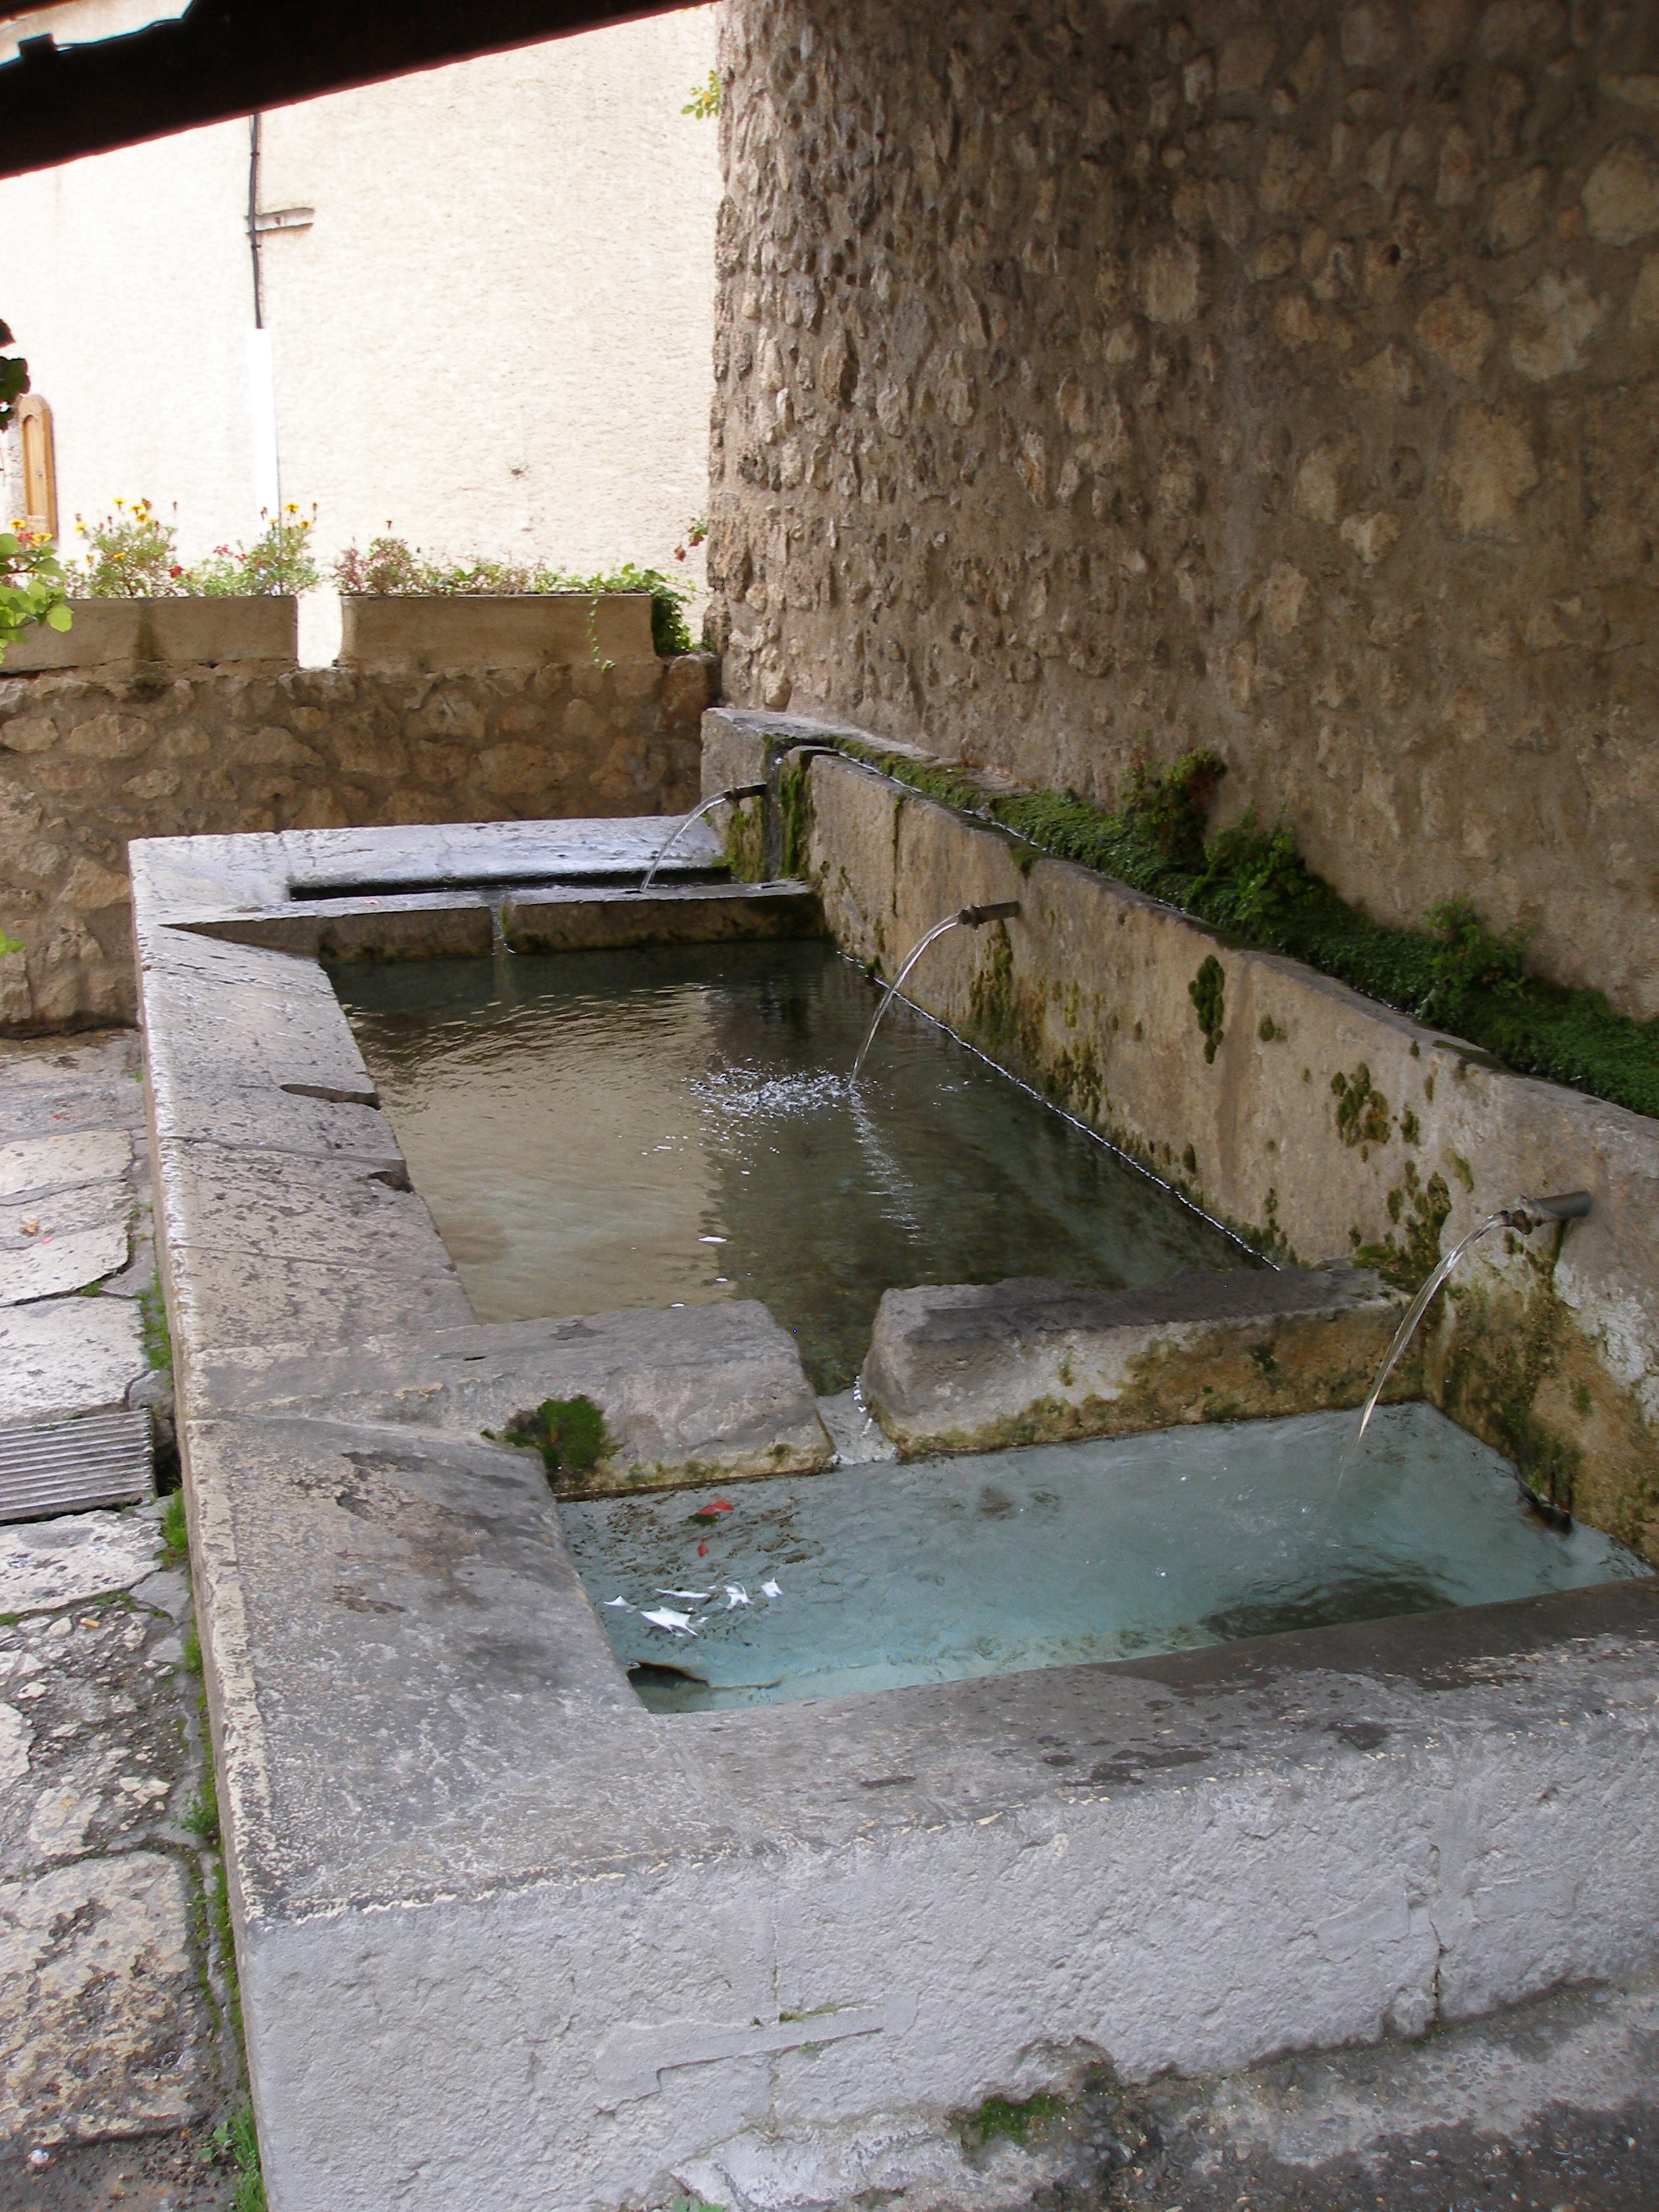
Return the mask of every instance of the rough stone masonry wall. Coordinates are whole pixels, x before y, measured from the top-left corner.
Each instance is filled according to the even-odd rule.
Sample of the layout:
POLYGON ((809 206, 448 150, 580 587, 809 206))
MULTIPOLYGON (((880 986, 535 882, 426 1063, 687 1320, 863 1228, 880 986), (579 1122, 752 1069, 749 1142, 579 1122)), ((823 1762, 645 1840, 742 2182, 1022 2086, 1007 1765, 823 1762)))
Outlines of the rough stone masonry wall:
POLYGON ((726 696, 740 704, 831 709, 1037 783, 1110 803, 1130 758, 1210 743, 1231 764, 1217 817, 1287 818, 1310 863, 1377 918, 1415 921, 1436 899, 1470 896, 1492 924, 1530 927, 1537 965, 1644 1014, 1659 1011, 1659 9, 1632 0, 1363 0, 1357 5, 1121 0, 726 0, 710 570, 726 696))
POLYGON ((0 958, 0 1030, 28 1030, 133 1018, 135 992, 125 848, 132 837, 303 828, 665 812, 690 806, 696 798, 700 714, 710 694, 712 665, 705 656, 678 659, 404 677, 374 676, 339 668, 128 668, 0 678, 0 932, 24 947, 0 958))

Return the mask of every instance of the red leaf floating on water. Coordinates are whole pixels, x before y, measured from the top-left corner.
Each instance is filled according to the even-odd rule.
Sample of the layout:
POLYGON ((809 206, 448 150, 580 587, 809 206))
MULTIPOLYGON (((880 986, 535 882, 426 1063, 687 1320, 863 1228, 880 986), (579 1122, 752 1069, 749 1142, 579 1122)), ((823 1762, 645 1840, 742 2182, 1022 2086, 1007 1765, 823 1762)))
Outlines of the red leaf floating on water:
POLYGON ((727 1512, 735 1510, 732 1503, 722 1498, 717 1498, 703 1510, 712 1512, 727 1512))
POLYGON ((708 1545, 706 1541, 700 1541, 696 1548, 698 1557, 702 1557, 706 1555, 708 1549, 708 1545))

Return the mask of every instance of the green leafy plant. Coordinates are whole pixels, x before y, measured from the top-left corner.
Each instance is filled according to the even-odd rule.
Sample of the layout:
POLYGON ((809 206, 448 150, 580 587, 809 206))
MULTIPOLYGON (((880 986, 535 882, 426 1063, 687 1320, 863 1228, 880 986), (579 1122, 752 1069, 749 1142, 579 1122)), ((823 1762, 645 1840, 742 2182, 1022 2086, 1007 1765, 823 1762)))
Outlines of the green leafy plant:
POLYGON ((238 2106, 214 2132, 213 2142, 221 2156, 230 2163, 236 2177, 232 2199, 233 2212, 266 2212, 256 2128, 251 2107, 244 2105, 238 2106))
POLYGON ((340 592, 350 596, 397 596, 422 591, 421 558, 404 539, 394 534, 389 520, 386 533, 371 540, 366 552, 360 551, 355 544, 337 557, 331 574, 340 592))
POLYGON ((207 1845, 216 1847, 220 1840, 220 1820, 213 1767, 210 1759, 204 1771, 202 1783, 183 1815, 183 1825, 207 1845))
POLYGON ((679 112, 702 120, 719 116, 721 106, 721 88, 717 71, 711 67, 706 81, 692 88, 688 100, 679 112))
POLYGON ((161 1521, 161 1531, 163 1541, 169 1552, 178 1557, 183 1557, 188 1552, 188 1536, 185 1512, 182 1492, 174 1492, 168 1497, 161 1521))
POLYGON ((176 526, 163 520, 146 497, 129 502, 117 496, 112 502, 112 511, 92 524, 77 513, 75 526, 90 549, 84 556, 83 573, 76 573, 77 595, 96 599, 175 596, 181 592, 185 571, 176 557, 176 526))
POLYGON ((1166 769, 1159 770, 1144 757, 1137 758, 1127 773, 1121 798, 1121 813, 1138 836, 1171 862, 1193 864, 1202 860, 1204 820, 1226 766, 1212 750, 1200 748, 1189 750, 1166 769))
POLYGON ((1416 1010, 1422 1018, 1455 1025, 1476 994, 1496 993, 1516 995, 1524 988, 1525 981, 1521 964, 1527 933, 1516 929, 1497 938, 1486 928, 1474 906, 1464 899, 1449 899, 1431 908, 1426 918, 1437 940, 1431 964, 1432 982, 1416 1010))
POLYGON ((0 957, 23 951, 25 948, 21 940, 14 939, 6 935, 3 930, 0 930, 0 957))
POLYGON ((68 630, 71 622, 64 571, 48 539, 16 528, 0 532, 0 652, 17 635, 39 623, 58 631, 68 630))

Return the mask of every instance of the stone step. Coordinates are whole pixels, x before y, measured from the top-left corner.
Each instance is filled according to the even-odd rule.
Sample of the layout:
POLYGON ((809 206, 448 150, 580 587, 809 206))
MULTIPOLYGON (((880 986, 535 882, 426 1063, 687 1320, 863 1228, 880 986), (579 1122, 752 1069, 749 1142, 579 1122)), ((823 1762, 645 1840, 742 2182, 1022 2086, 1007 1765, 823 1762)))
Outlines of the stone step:
POLYGON ((763 883, 657 884, 647 893, 561 885, 532 893, 510 893, 501 908, 502 935, 514 951, 529 953, 650 945, 823 935, 824 926, 817 891, 805 882, 787 879, 763 883))

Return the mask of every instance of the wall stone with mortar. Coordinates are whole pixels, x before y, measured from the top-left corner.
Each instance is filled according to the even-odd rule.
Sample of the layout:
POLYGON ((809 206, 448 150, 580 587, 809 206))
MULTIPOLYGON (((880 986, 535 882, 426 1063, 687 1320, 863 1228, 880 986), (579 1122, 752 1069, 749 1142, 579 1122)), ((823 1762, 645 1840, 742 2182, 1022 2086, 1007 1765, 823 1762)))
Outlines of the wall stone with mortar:
POLYGON ((0 930, 24 948, 0 957, 0 1030, 33 1030, 132 1018, 135 1004, 126 849, 131 837, 395 823, 659 813, 690 806, 697 793, 698 718, 713 687, 708 657, 637 660, 399 677, 331 670, 126 666, 0 679, 0 930))
POLYGON ((1467 895, 1493 926, 1527 926, 1540 968, 1644 1015, 1659 1010, 1659 15, 1619 0, 1366 0, 1262 10, 1247 0, 1036 0, 1018 10, 862 0, 733 0, 723 13, 724 143, 709 569, 728 697, 770 709, 822 703, 886 733, 1109 805, 1132 757, 1212 744, 1231 765, 1217 818, 1287 819, 1310 864, 1379 920, 1416 922, 1433 901, 1467 895))

